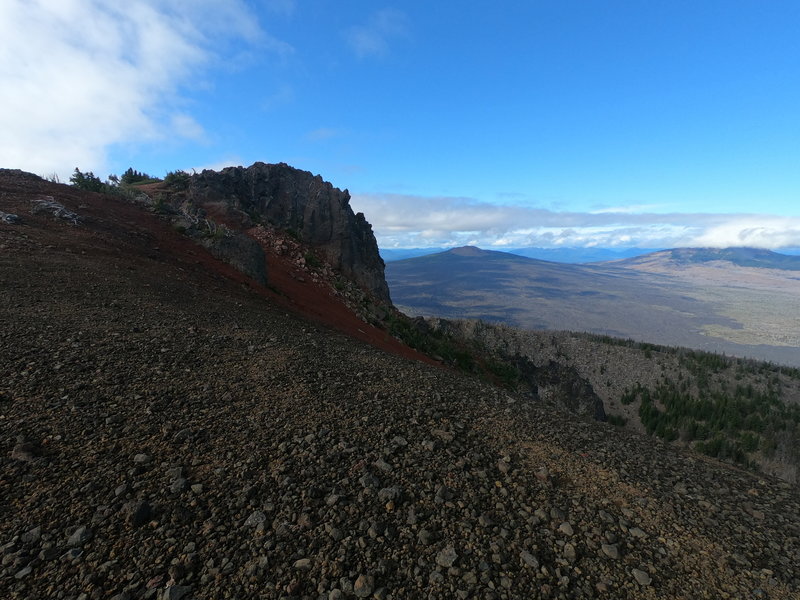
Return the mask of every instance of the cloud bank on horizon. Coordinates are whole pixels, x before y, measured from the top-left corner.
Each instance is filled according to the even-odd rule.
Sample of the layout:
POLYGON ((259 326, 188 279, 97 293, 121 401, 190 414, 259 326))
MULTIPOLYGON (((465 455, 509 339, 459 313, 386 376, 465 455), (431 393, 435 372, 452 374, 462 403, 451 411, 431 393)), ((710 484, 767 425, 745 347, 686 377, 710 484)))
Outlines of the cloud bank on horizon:
POLYGON ((647 248, 744 246, 769 249, 794 248, 800 246, 800 219, 756 214, 682 213, 663 213, 630 211, 626 207, 592 212, 556 211, 526 206, 490 204, 467 198, 425 197, 397 194, 357 194, 350 199, 354 209, 364 213, 372 225, 380 246, 384 248, 414 248, 474 245, 486 248, 555 247, 601 247, 608 248, 631 247, 647 248))
POLYGON ((797 3, 744 1, 735 12, 719 6, 688 10, 683 3, 613 7, 588 3, 579 10, 564 3, 512 3, 488 11, 478 3, 436 7, 420 0, 377 6, 368 0, 340 3, 308 0, 2 0, 0 10, 0 165, 67 179, 75 166, 103 177, 130 167, 159 176, 170 170, 284 161, 353 191, 353 207, 365 213, 384 248, 475 244, 486 247, 588 247, 752 246, 775 249, 800 246, 799 87, 795 74, 800 52, 791 16, 797 13, 797 3))

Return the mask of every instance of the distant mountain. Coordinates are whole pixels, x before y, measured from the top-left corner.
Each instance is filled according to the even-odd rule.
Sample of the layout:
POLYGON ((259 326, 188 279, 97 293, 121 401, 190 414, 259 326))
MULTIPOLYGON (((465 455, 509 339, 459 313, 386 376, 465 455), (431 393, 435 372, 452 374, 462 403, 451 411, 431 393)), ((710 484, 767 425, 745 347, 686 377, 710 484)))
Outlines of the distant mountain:
POLYGON ((384 261, 388 262, 407 259, 441 252, 447 249, 439 247, 437 248, 380 248, 379 252, 384 261))
POLYGON ((414 315, 480 319, 528 329, 587 331, 667 345, 677 345, 800 366, 800 328, 795 318, 800 289, 800 281, 788 267, 795 258, 762 251, 745 252, 734 248, 727 252, 691 249, 655 252, 643 257, 596 264, 564 264, 522 257, 508 253, 466 247, 386 264, 386 275, 395 305, 414 315), (759 264, 770 268, 741 269, 740 264, 759 264))
POLYGON ((722 261, 736 266, 769 269, 800 271, 800 256, 777 253, 769 250, 744 247, 733 247, 729 248, 682 248, 658 251, 640 256, 614 261, 617 266, 633 267, 646 265, 679 266, 696 265, 722 261))
MULTIPOLYGON (((582 248, 578 247, 558 248, 522 247, 524 248, 504 249, 498 251, 525 257, 556 262, 579 264, 617 260, 655 252, 657 249, 637 248, 612 249, 608 248, 582 248)), ((381 248, 380 253, 385 262, 389 262, 444 252, 447 248, 436 247, 432 248, 385 249, 381 248)))
POLYGON ((618 260, 642 255, 658 251, 657 249, 635 248, 623 248, 619 249, 603 248, 583 248, 579 247, 561 248, 548 248, 527 247, 508 250, 508 252, 525 257, 564 263, 576 263, 580 264, 618 260))

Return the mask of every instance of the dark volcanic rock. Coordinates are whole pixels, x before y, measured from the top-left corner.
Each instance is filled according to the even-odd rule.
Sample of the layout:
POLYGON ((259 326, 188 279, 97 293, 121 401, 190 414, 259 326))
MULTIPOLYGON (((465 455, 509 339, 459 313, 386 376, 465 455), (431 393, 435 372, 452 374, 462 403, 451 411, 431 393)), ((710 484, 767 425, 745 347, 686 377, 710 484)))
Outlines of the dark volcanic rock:
POLYGON ((200 238, 199 243, 207 249, 214 257, 227 263, 246 275, 251 277, 262 285, 267 285, 267 272, 265 256, 263 250, 257 241, 242 233, 236 232, 230 232, 230 234, 217 237, 200 238))
POLYGON ((530 378, 532 383, 538 387, 538 395, 542 399, 563 407, 574 413, 591 417, 599 421, 606 421, 606 416, 603 401, 598 397, 591 385, 586 379, 582 378, 574 367, 550 361, 546 366, 536 367, 528 358, 517 355, 514 360, 524 377, 530 378))
POLYGON ((302 240, 320 250, 332 266, 370 291, 380 300, 389 302, 389 291, 384 276, 384 264, 379 255, 376 241, 370 225, 362 213, 355 214, 349 204, 350 196, 347 190, 342 191, 309 172, 296 169, 283 163, 271 164, 258 162, 249 167, 228 167, 219 172, 205 170, 191 178, 189 193, 195 202, 225 202, 230 206, 247 214, 256 221, 263 220, 274 226, 297 233, 302 240))

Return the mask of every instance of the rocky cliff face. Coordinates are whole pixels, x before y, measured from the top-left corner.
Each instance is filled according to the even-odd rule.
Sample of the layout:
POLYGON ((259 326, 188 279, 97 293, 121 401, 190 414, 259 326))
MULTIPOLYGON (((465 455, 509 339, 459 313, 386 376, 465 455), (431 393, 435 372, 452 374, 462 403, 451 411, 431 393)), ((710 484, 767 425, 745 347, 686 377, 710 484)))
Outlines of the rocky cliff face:
POLYGON ((375 295, 378 300, 390 303, 389 290, 384 277, 384 264, 379 255, 377 243, 370 225, 362 213, 355 214, 349 204, 350 196, 347 190, 342 191, 309 172, 296 169, 283 163, 271 164, 258 162, 248 167, 228 167, 218 172, 205 170, 191 178, 188 193, 194 202, 224 202, 231 208, 247 215, 255 222, 263 222, 296 233, 302 241, 311 245, 320 251, 331 265, 375 295))
POLYGON ((505 326, 470 320, 454 320, 431 318, 422 320, 421 326, 440 332, 481 349, 486 355, 513 367, 519 378, 520 392, 536 397, 548 404, 575 414, 591 418, 598 421, 605 421, 607 417, 603 400, 598 396, 589 380, 582 376, 575 367, 552 360, 536 361, 536 355, 525 352, 519 342, 520 331, 505 326))
POLYGON ((550 361, 542 366, 536 366, 528 357, 517 354, 508 358, 519 370, 523 380, 536 390, 536 395, 542 400, 556 406, 563 408, 573 413, 592 418, 598 421, 604 421, 607 419, 603 402, 595 392, 591 384, 579 374, 574 367, 560 364, 550 361))

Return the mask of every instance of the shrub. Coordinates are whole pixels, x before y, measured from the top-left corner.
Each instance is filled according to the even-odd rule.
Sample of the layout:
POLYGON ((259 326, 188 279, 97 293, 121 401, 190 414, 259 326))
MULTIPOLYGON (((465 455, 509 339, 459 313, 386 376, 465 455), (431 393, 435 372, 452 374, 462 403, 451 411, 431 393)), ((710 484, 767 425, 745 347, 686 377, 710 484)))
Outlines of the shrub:
POLYGON ((191 176, 187 172, 180 170, 172 171, 167 173, 164 179, 164 184, 176 190, 184 190, 188 188, 190 179, 191 176))
POLYGON ((320 268, 322 265, 321 261, 311 252, 309 251, 304 254, 305 263, 308 267, 314 269, 320 268))
POLYGON ((96 176, 90 171, 85 173, 81 172, 76 166, 74 173, 70 178, 71 185, 77 188, 89 191, 98 192, 104 192, 107 186, 96 176))
POLYGON ((150 183, 160 181, 156 178, 154 178, 147 174, 133 169, 134 168, 128 168, 120 178, 120 183, 127 185, 146 183, 150 183))

